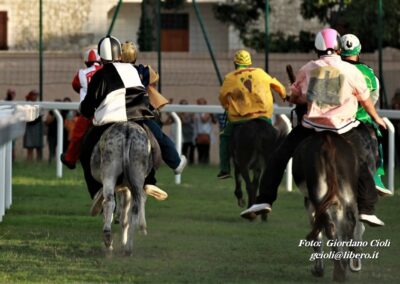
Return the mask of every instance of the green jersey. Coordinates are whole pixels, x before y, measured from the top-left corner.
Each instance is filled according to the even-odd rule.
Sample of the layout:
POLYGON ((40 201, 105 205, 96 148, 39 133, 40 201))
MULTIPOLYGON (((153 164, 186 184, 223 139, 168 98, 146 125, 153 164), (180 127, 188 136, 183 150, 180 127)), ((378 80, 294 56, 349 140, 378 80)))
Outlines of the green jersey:
MULTIPOLYGON (((367 65, 363 63, 349 60, 344 60, 350 63, 355 65, 361 72, 364 76, 365 81, 370 92, 370 96, 374 104, 378 101, 379 95, 379 82, 374 73, 372 69, 367 65)), ((357 120, 359 120, 365 123, 370 123, 371 125, 373 121, 372 119, 363 107, 359 104, 358 109, 356 115, 357 120)))

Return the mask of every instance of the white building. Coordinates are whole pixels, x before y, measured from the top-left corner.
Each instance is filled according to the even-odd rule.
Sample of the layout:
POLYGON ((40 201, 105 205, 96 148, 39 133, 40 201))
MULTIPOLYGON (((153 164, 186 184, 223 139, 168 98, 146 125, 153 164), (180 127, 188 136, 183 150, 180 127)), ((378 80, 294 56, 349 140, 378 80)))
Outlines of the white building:
MULTIPOLYGON (((65 50, 76 51, 85 46, 95 43, 107 33, 119 0, 42 0, 43 6, 43 30, 44 46, 46 50, 65 50)), ((39 36, 39 0, 0 0, 0 49, 25 50, 37 49, 39 36)), ((184 8, 176 11, 162 10, 162 50, 169 51, 205 52, 207 47, 191 0, 185 4, 184 8)), ((270 32, 282 31, 286 34, 297 34, 300 30, 317 31, 321 26, 316 20, 310 21, 304 21, 300 14, 300 0, 271 0, 270 32)), ((214 16, 212 6, 219 2, 226 2, 232 0, 197 0, 198 5, 211 43, 216 52, 224 52, 236 49, 242 46, 237 34, 231 27, 218 21, 214 16)), ((112 34, 122 41, 127 40, 136 41, 141 12, 141 0, 123 0, 114 27, 112 34)), ((260 26, 264 27, 264 21, 260 18, 260 26)))

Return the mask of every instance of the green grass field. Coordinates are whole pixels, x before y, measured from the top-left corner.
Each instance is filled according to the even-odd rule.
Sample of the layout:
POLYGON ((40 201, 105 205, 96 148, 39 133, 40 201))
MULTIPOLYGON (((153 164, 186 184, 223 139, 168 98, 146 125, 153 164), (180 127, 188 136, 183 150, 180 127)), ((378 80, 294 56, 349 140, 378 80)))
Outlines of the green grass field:
MULTIPOLYGON (((296 190, 290 193, 281 190, 267 223, 259 221, 249 222, 238 216, 242 209, 237 206, 233 193, 233 180, 216 180, 217 167, 188 167, 182 177, 182 185, 175 185, 173 175, 169 169, 162 167, 157 174, 159 186, 169 193, 169 198, 162 202, 149 198, 146 209, 148 229, 147 237, 136 233, 134 255, 130 257, 123 256, 119 243, 120 231, 119 225, 113 225, 114 243, 114 255, 108 258, 104 252, 102 240, 102 218, 89 216, 90 199, 84 184, 82 172, 78 170, 72 171, 64 169, 64 176, 61 180, 55 177, 55 168, 44 163, 27 165, 16 162, 13 171, 13 203, 0 224, 0 283, 321 283, 331 283, 333 263, 327 259, 325 276, 322 280, 314 278, 310 272, 312 264, 309 260, 312 248, 299 247, 299 242, 310 232, 301 194, 296 190)), ((398 191, 394 197, 381 199, 376 212, 387 224, 382 228, 367 228, 364 238, 368 242, 375 239, 390 240, 390 247, 365 247, 364 252, 379 252, 379 259, 363 261, 363 271, 349 274, 349 283, 400 283, 400 223, 397 218, 400 214, 400 196, 398 191)))

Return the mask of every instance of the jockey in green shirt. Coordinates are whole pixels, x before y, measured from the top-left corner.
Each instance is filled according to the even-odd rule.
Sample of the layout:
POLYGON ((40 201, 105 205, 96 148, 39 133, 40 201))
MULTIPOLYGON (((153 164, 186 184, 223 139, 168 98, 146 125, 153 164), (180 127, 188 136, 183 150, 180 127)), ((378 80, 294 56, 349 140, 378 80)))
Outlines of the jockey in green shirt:
MULTIPOLYGON (((371 98, 374 104, 378 101, 379 95, 379 82, 371 68, 365 64, 359 61, 359 55, 361 51, 361 45, 359 40, 354 34, 347 34, 341 37, 342 46, 341 55, 343 60, 355 65, 361 72, 364 76, 367 86, 370 91, 371 98)), ((385 173, 384 169, 382 144, 378 142, 378 149, 379 157, 377 161, 374 177, 375 184, 378 191, 381 195, 392 195, 391 191, 386 188, 383 183, 381 177, 385 173)), ((372 118, 368 114, 364 108, 359 104, 356 116, 357 120, 371 126, 375 133, 376 137, 373 139, 378 139, 382 137, 382 135, 377 124, 373 122, 372 118)))

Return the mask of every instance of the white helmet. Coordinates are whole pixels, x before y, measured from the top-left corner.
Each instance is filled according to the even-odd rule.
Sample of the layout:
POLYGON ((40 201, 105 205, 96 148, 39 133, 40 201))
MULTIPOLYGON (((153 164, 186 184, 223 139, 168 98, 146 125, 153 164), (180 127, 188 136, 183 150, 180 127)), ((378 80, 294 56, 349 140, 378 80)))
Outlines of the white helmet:
POLYGON ((318 52, 327 54, 329 55, 334 53, 332 52, 339 50, 341 45, 340 37, 339 33, 335 30, 330 28, 326 28, 317 33, 315 40, 315 47, 318 52))
POLYGON ((85 63, 98 62, 100 61, 100 58, 96 50, 92 48, 86 51, 84 55, 84 61, 85 63))
POLYGON ((341 37, 342 50, 341 55, 344 56, 349 56, 358 55, 361 51, 361 45, 359 40, 355 35, 351 34, 347 34, 341 37))
POLYGON ((112 36, 106 36, 101 39, 98 44, 98 52, 101 59, 108 61, 115 61, 120 60, 121 54, 121 46, 120 41, 116 38, 112 36))

